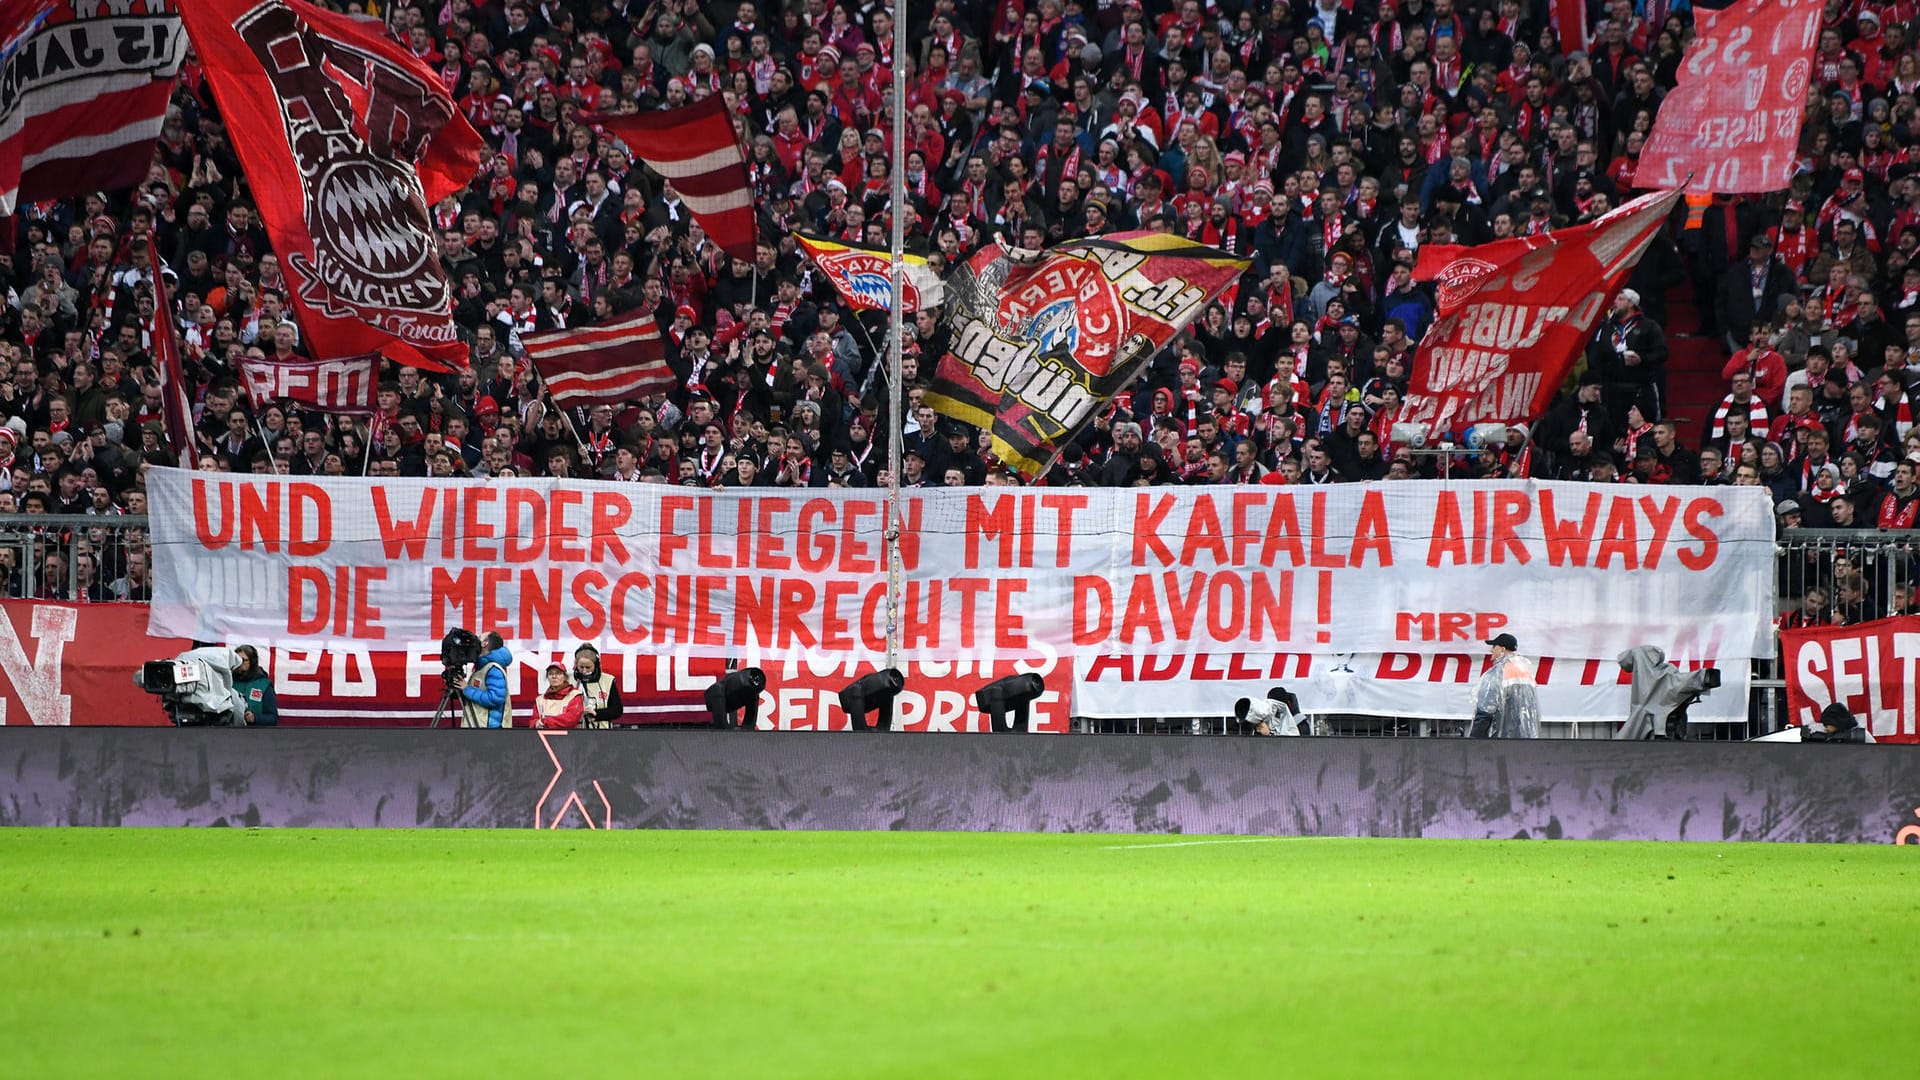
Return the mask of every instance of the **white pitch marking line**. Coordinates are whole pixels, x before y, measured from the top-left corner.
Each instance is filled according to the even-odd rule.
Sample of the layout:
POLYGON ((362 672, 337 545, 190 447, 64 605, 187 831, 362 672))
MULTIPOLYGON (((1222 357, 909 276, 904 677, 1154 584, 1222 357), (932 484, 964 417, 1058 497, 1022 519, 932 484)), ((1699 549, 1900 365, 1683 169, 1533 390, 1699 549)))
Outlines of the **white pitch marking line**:
POLYGON ((1269 842, 1287 839, 1290 837, 1272 836, 1218 839, 1177 841, 1158 843, 1148 843, 1113 845, 1103 846, 1102 850, 1131 850, 1154 849, 1226 844, 1237 844, 1269 842))

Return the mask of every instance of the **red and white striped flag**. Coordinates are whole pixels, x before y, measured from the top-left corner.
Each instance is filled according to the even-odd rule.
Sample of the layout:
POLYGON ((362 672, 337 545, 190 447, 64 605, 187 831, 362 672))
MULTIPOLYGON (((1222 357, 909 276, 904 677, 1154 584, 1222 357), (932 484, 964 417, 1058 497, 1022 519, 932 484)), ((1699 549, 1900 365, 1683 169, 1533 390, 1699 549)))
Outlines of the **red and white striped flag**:
POLYGON ((643 314, 596 327, 546 331, 521 335, 521 342, 540 373, 556 405, 562 408, 587 407, 603 403, 616 405, 651 392, 672 388, 675 377, 666 360, 666 344, 652 315, 643 314))
POLYGON ((716 95, 682 108, 627 115, 584 115, 580 118, 604 129, 626 144, 631 153, 667 179, 707 234, 728 255, 752 263, 756 238, 756 218, 746 164, 722 98, 716 95))
POLYGON ((128 187, 145 180, 173 84, 187 44, 171 2, 122 0, 114 4, 76 3, 71 0, 8 0, 0 14, 0 214, 12 214, 16 203, 69 197, 79 193, 128 187))
POLYGON ((194 431, 190 398, 178 342, 177 325, 162 276, 155 273, 153 280, 155 308, 149 328, 153 366, 162 385, 163 421, 167 442, 181 467, 190 469, 196 466, 194 431))

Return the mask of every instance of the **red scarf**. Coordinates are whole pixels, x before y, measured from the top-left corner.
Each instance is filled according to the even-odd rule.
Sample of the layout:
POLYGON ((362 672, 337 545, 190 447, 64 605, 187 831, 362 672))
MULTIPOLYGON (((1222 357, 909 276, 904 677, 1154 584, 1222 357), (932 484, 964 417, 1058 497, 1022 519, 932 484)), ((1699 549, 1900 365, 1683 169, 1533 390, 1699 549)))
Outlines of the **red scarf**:
POLYGON ((1882 497, 1878 513, 1877 524, 1880 529, 1912 529, 1920 512, 1920 498, 1910 494, 1904 500, 1892 491, 1882 497))

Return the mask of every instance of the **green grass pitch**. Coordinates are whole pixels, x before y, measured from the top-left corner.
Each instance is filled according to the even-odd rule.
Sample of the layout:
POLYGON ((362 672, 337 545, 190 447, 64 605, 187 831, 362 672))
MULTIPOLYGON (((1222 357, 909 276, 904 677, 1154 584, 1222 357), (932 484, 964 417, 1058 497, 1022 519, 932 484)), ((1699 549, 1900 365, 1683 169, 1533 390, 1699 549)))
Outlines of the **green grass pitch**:
POLYGON ((1095 1077, 1362 1075, 1912 1076, 1920 982, 1920 863, 1907 848, 1764 845, 1217 839, 1139 836, 621 832, 0 830, 0 1076, 178 1076, 1095 1077))

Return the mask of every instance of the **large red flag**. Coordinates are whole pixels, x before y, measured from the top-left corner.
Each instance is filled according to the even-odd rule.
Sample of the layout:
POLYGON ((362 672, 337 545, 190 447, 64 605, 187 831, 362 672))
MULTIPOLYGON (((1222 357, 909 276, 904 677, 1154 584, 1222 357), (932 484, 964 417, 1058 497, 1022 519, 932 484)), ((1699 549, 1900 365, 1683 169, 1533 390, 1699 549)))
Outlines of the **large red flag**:
POLYGON ((715 95, 681 108, 628 115, 590 115, 581 118, 601 127, 627 145, 633 154, 668 180, 710 238, 726 253, 745 262, 753 261, 757 230, 751 188, 742 154, 722 98, 715 95))
POLYGON ((465 368, 467 351, 451 318, 453 295, 439 261, 428 216, 428 206, 463 187, 477 170, 482 140, 456 108, 438 75, 391 39, 379 24, 319 9, 300 0, 194 0, 182 13, 247 176, 316 358, 326 360, 380 353, 410 365, 446 370, 465 368))
POLYGON ((1816 0, 1755 1, 1722 10, 1695 9, 1696 34, 1678 71, 1678 84, 1664 99, 1636 167, 1635 182, 1642 187, 1685 187, 1694 192, 1755 193, 1785 189, 1792 180, 1813 58, 1824 9, 1816 0))
POLYGON ((70 0, 0 0, 0 215, 12 214, 15 202, 61 199, 85 192, 129 187, 145 179, 186 44, 178 18, 164 0, 124 0, 111 4, 70 0))
POLYGON ((1472 423, 1529 421, 1545 410, 1620 287, 1680 197, 1679 191, 1664 191, 1637 198, 1589 224, 1537 237, 1523 237, 1461 250, 1444 266, 1423 258, 1419 276, 1436 282, 1437 318, 1420 342, 1409 393, 1399 421, 1422 423, 1432 435, 1472 423))

